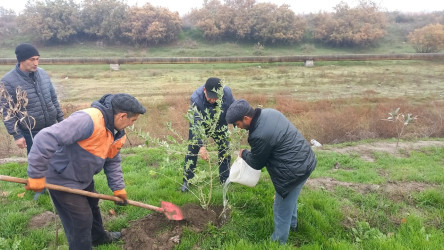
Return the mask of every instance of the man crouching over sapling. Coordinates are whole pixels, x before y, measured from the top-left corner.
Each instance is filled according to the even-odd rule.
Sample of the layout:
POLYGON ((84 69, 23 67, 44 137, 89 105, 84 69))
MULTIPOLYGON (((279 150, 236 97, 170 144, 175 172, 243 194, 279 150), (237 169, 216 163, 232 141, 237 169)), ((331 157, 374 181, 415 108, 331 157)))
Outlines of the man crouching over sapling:
POLYGON ((279 111, 272 109, 253 109, 247 101, 242 99, 233 102, 227 110, 226 119, 228 123, 249 131, 248 142, 252 150, 242 149, 239 154, 252 168, 259 170, 265 166, 273 183, 275 190, 275 197, 273 206, 274 224, 274 231, 270 238, 274 241, 278 241, 281 244, 285 244, 288 238, 289 230, 295 231, 297 227, 297 203, 298 197, 303 186, 315 167, 317 163, 315 155, 310 146, 303 136, 291 122, 279 111))

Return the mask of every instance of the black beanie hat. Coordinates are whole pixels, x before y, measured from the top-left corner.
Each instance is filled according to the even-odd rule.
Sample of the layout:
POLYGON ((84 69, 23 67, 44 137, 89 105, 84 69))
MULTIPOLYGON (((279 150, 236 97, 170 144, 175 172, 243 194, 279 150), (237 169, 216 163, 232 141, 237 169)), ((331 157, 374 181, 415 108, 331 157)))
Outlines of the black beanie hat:
POLYGON ((16 47, 15 52, 17 59, 18 62, 21 62, 26 60, 34 56, 40 56, 38 51, 33 45, 26 43, 22 43, 16 47))

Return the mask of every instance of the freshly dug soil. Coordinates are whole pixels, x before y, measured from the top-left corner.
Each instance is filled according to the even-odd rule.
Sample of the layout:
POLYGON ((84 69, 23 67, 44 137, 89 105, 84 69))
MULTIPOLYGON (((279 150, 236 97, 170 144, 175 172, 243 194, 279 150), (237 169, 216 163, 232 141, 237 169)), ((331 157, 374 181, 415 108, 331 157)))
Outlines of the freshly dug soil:
POLYGON ((212 224, 218 227, 227 220, 221 214, 223 210, 223 207, 212 207, 205 209, 196 204, 187 204, 181 207, 185 219, 181 221, 168 220, 164 214, 160 213, 152 213, 141 219, 130 222, 129 227, 122 230, 122 238, 124 242, 123 249, 130 250, 137 250, 141 249, 152 250, 164 250, 173 249, 175 245, 179 244, 185 227, 196 232, 201 232, 208 224, 212 224))

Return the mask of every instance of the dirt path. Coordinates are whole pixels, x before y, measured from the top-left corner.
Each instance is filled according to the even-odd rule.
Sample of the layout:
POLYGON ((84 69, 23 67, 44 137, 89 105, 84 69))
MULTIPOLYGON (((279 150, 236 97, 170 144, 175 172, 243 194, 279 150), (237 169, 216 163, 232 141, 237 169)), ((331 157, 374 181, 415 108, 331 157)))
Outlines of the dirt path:
POLYGON ((25 163, 27 162, 27 158, 25 157, 17 157, 15 158, 1 158, 0 160, 0 164, 12 162, 25 163))
MULTIPOLYGON (((416 141, 414 142, 400 142, 397 148, 396 146, 396 142, 376 142, 338 148, 327 145, 322 147, 316 148, 316 150, 327 151, 331 151, 343 154, 358 154, 365 160, 374 162, 373 152, 383 152, 400 157, 408 156, 409 152, 413 150, 418 150, 425 147, 444 147, 444 141, 416 141)), ((0 164, 11 162, 16 162, 25 163, 28 159, 25 157, 17 157, 13 158, 0 158, 0 164)))
POLYGON ((331 147, 329 146, 316 148, 316 150, 327 151, 331 151, 343 154, 358 154, 364 160, 373 162, 374 160, 373 153, 376 152, 385 153, 396 156, 400 157, 404 157, 409 155, 410 151, 415 150, 419 150, 426 147, 444 147, 444 141, 417 141, 415 142, 400 142, 397 148, 396 146, 396 142, 376 142, 338 148, 331 147))
POLYGON ((354 183, 338 181, 332 178, 309 178, 306 184, 309 187, 316 189, 322 189, 326 190, 330 192, 334 192, 337 187, 346 187, 363 194, 372 193, 377 193, 390 199, 396 202, 403 201, 410 201, 412 192, 419 192, 428 189, 433 188, 437 188, 438 185, 424 183, 422 182, 389 182, 385 184, 381 185, 372 184, 354 183))

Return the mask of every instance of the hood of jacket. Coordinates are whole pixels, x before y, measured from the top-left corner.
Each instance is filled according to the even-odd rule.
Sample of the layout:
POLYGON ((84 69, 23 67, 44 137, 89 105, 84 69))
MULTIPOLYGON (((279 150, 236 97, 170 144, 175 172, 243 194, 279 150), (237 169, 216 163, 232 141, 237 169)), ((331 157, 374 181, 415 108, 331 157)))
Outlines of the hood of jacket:
POLYGON ((125 133, 123 129, 119 131, 115 134, 114 131, 115 131, 114 124, 114 114, 112 104, 111 102, 115 95, 111 94, 105 94, 100 100, 94 101, 91 105, 91 107, 99 109, 102 113, 104 115, 105 123, 106 128, 114 135, 114 140, 116 140, 122 137, 125 133))

